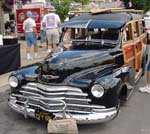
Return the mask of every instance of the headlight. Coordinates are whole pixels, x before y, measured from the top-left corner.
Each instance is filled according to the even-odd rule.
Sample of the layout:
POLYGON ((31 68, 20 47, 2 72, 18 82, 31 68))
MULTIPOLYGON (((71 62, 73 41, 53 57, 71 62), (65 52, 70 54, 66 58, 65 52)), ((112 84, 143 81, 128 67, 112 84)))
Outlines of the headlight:
POLYGON ((94 97, 99 98, 103 96, 104 94, 104 88, 100 85, 97 84, 95 85, 91 88, 91 92, 94 97))
POLYGON ((19 84, 19 83, 18 79, 14 76, 10 76, 9 81, 9 83, 11 87, 16 88, 19 84))

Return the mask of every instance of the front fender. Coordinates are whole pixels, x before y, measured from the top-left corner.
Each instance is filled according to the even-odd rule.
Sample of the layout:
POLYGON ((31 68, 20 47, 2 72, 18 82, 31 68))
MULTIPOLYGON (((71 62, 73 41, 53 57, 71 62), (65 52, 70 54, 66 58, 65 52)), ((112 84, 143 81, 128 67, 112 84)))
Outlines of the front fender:
POLYGON ((112 74, 106 75, 102 77, 97 78, 94 83, 95 84, 100 84, 105 90, 104 96, 98 99, 94 98, 93 99, 96 103, 99 102, 103 102, 102 106, 103 105, 107 105, 105 106, 110 107, 117 106, 119 102, 119 99, 122 89, 126 83, 129 79, 130 69, 132 69, 128 66, 123 66, 125 67, 118 68, 114 70, 112 74))
POLYGON ((37 63, 23 67, 16 71, 11 74, 10 76, 14 76, 18 78, 18 79, 21 83, 22 84, 25 82, 32 81, 36 81, 36 80, 40 74, 41 70, 41 68, 42 64, 40 63, 37 63))

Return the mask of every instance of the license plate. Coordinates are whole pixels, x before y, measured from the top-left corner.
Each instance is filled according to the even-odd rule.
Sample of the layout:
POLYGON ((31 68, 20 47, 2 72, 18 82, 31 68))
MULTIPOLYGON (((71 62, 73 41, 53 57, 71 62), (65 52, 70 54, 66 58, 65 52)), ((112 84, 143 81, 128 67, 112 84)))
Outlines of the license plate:
POLYGON ((48 121, 53 118, 51 114, 50 116, 48 113, 36 111, 35 113, 35 117, 37 120, 48 121))

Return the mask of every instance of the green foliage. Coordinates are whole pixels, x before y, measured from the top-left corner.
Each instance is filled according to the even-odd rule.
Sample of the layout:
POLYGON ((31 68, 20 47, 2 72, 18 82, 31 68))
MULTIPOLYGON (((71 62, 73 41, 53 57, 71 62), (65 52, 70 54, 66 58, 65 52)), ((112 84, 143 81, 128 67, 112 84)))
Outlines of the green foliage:
POLYGON ((145 11, 149 11, 150 9, 150 0, 146 0, 145 7, 145 11))
POLYGON ((130 0, 123 0, 125 7, 128 8, 129 4, 128 5, 129 1, 130 0))
POLYGON ((2 0, 1 3, 1 7, 0 8, 2 8, 4 12, 11 12, 13 8, 13 5, 8 3, 8 1, 4 0, 2 0))
POLYGON ((70 3, 73 1, 71 0, 51 0, 52 5, 54 5, 56 9, 56 12, 60 17, 63 22, 64 20, 68 15, 68 13, 70 9, 70 3))
POLYGON ((133 0, 133 8, 136 9, 145 10, 145 8, 146 0, 133 0))
POLYGON ((132 7, 131 8, 140 10, 144 10, 145 12, 149 10, 150 10, 150 0, 123 0, 124 4, 126 8, 129 8, 129 3, 128 5, 129 1, 132 1, 132 7))
POLYGON ((83 5, 88 3, 90 1, 88 0, 73 0, 76 2, 82 3, 83 5))

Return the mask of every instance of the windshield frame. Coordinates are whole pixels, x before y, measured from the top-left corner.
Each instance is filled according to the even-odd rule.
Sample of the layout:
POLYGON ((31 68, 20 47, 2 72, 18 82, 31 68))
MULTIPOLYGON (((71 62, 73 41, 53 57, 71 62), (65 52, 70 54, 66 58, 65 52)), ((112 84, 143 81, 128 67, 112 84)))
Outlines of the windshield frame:
MULTIPOLYGON (((99 28, 90 29, 86 28, 86 29, 84 28, 67 28, 69 27, 65 28, 62 29, 61 44, 73 44, 71 45, 75 44, 72 42, 91 42, 100 43, 100 44, 105 46, 105 45, 109 46, 109 43, 111 48, 113 46, 114 47, 121 41, 120 39, 121 33, 121 29, 116 28, 118 29, 103 28, 99 29, 99 28), (103 39, 104 38, 97 39, 99 38, 94 38, 90 35, 94 34, 92 33, 96 34, 100 31, 98 30, 101 30, 101 32, 113 31, 113 35, 116 31, 116 34, 119 34, 115 36, 117 37, 115 37, 116 39, 105 39, 105 38, 103 39), (83 38, 76 38, 75 35, 75 30, 80 31, 82 33, 84 33, 85 37, 83 38), (65 33, 70 34, 69 31, 70 33, 72 29, 74 30, 74 38, 71 37, 72 35, 70 37, 70 39, 68 39, 65 41, 64 39, 66 35, 67 34, 65 33)), ((109 37, 109 38, 112 37, 107 35, 106 38, 109 37)))

